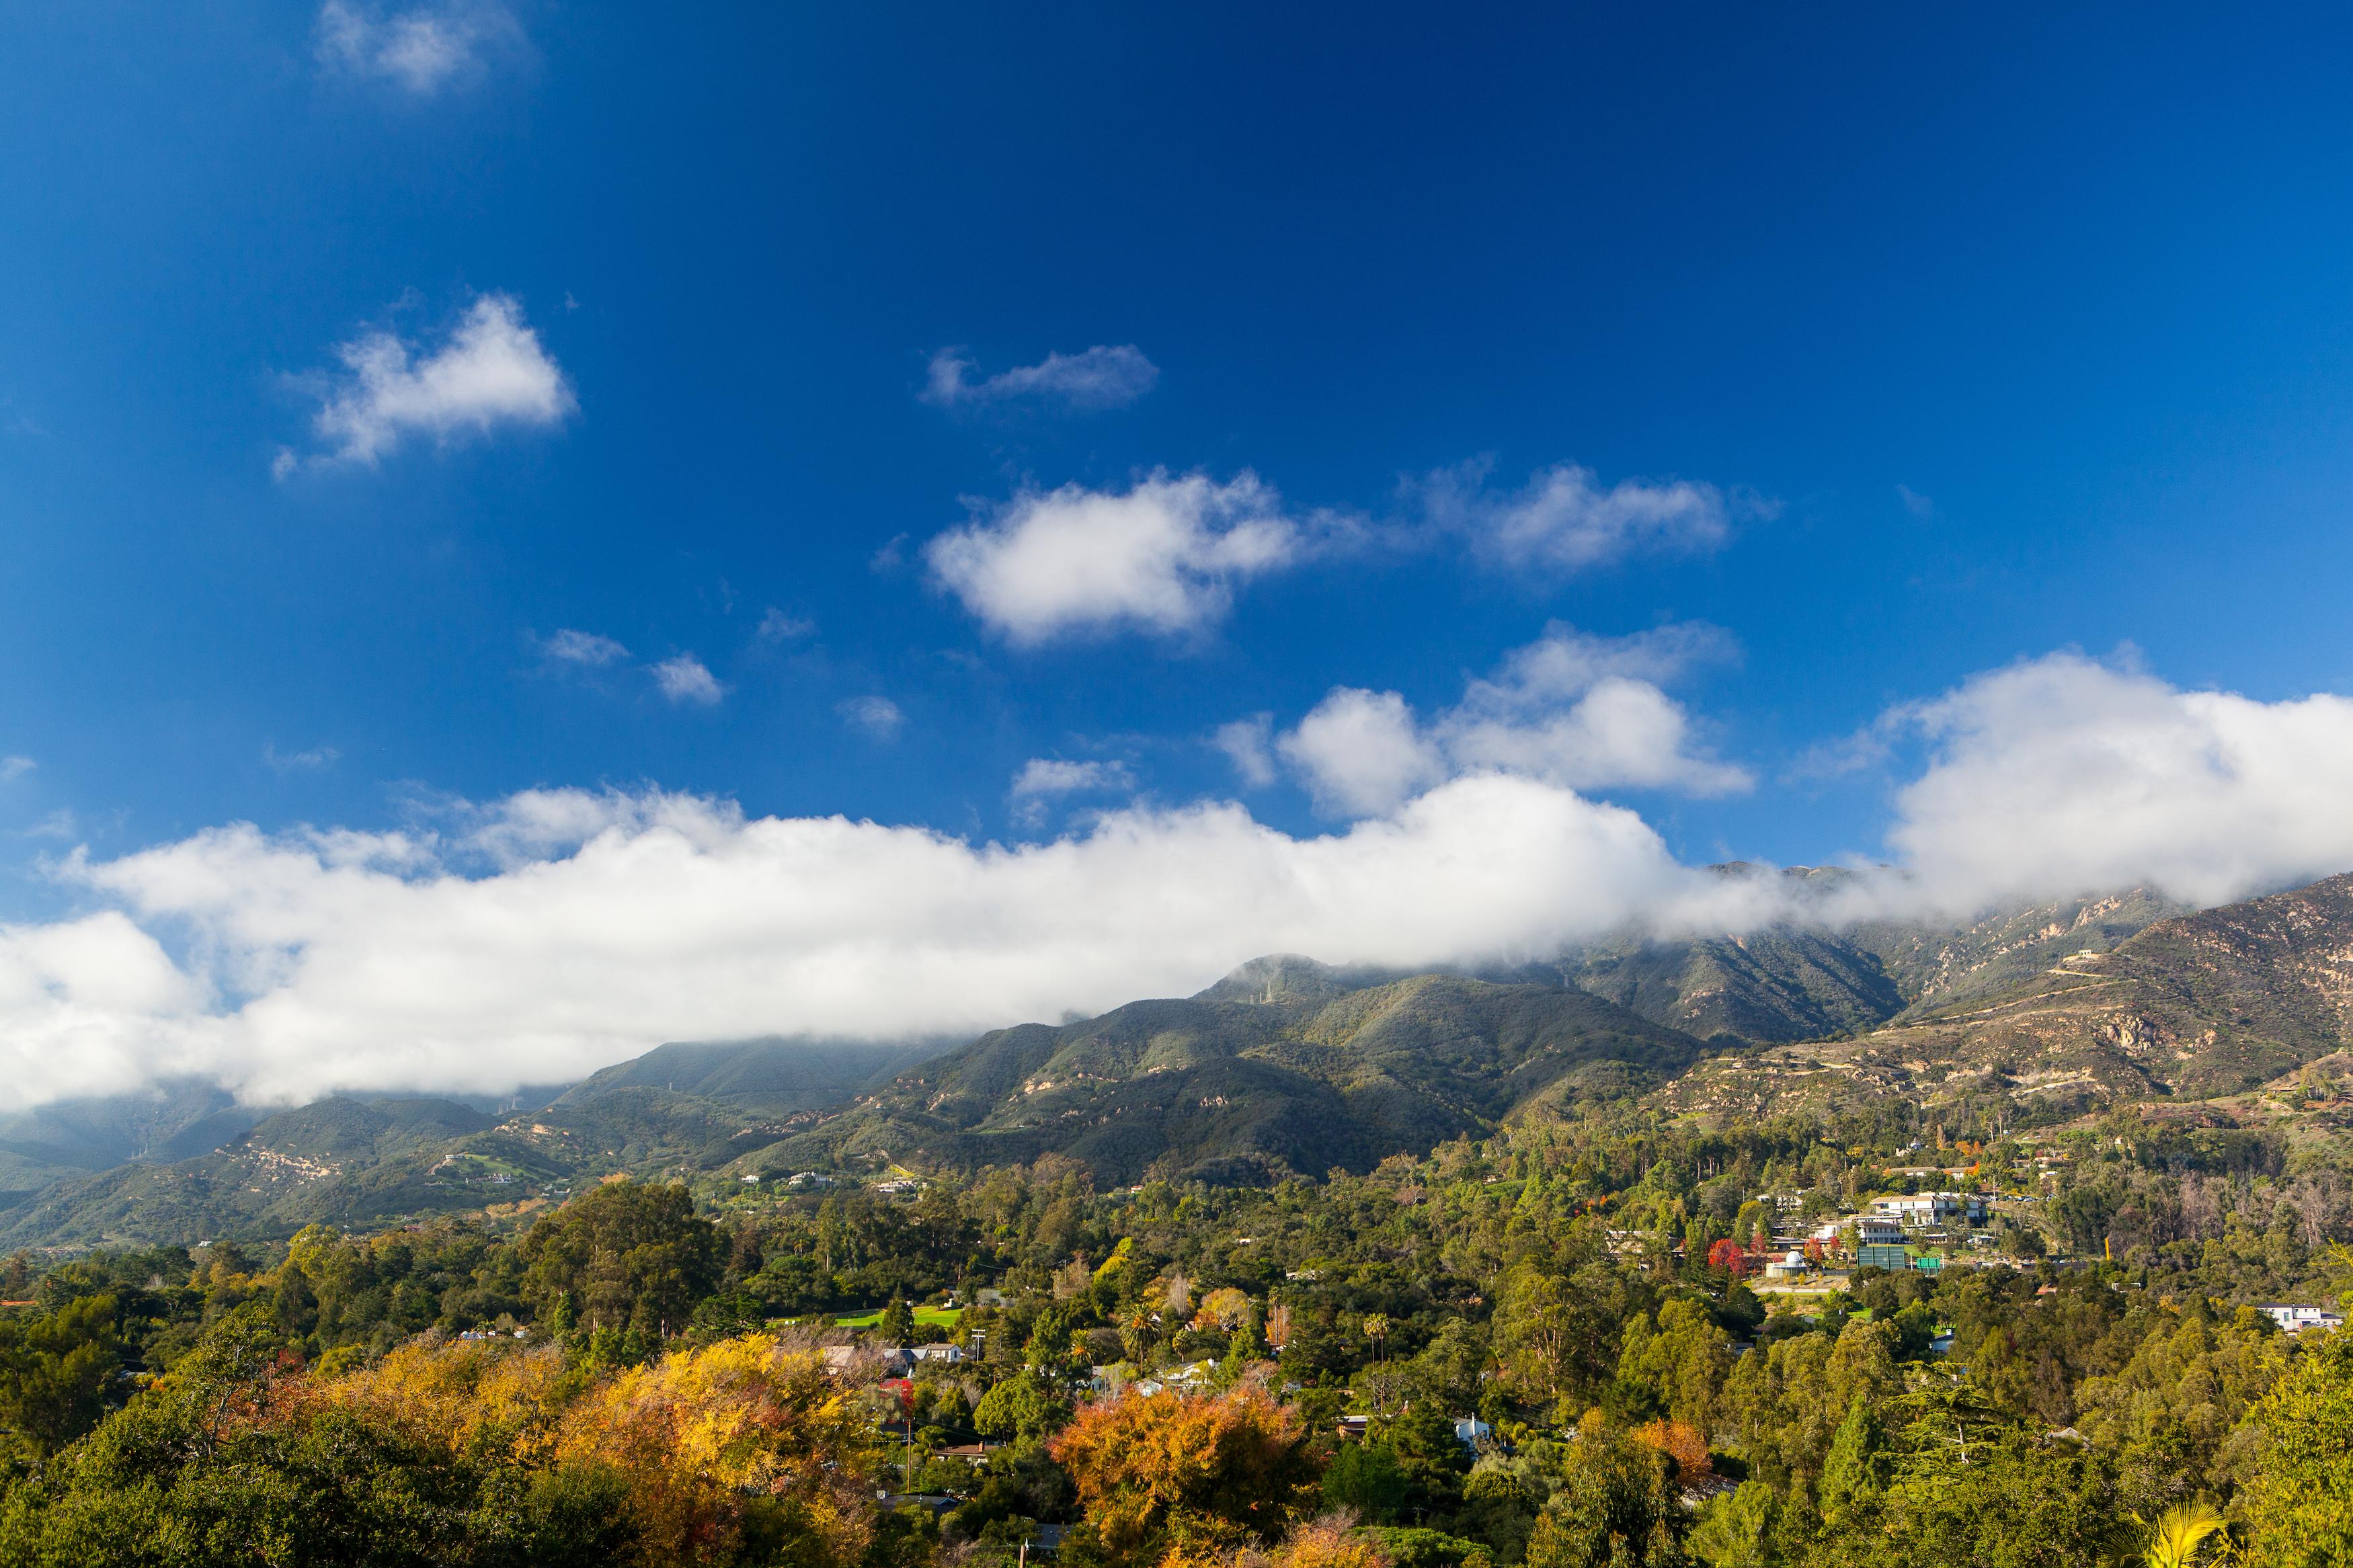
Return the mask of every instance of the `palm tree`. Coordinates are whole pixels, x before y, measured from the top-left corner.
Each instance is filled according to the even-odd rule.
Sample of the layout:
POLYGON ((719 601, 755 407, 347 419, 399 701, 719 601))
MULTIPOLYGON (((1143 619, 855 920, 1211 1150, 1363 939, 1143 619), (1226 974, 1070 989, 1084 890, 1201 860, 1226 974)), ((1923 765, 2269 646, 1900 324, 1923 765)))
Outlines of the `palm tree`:
POLYGON ((1390 1325, 1388 1318, 1384 1314, 1368 1314, 1362 1321, 1362 1332, 1372 1342, 1375 1351, 1376 1360, 1379 1359, 1381 1346, 1389 1331, 1390 1325))
POLYGON ((2146 1551, 2145 1561, 2148 1568, 2189 1568, 2200 1559, 2206 1542, 2226 1527, 2223 1518, 2201 1501, 2172 1507, 2160 1515, 2154 1528, 2155 1532, 2146 1551))

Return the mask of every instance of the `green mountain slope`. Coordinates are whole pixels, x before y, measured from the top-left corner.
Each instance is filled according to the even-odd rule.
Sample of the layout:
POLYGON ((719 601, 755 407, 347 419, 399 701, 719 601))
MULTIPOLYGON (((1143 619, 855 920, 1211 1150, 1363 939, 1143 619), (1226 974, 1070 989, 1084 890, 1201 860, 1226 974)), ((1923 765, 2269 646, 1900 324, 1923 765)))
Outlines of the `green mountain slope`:
POLYGON ((248 1110, 227 1142, 178 1162, 122 1163, 101 1148, 26 1197, 0 1228, 0 1246, 195 1242, 216 1237, 281 1237, 316 1220, 364 1228, 451 1213, 513 1211, 574 1183, 616 1173, 655 1175, 709 1171, 786 1135, 814 1113, 929 1055, 934 1047, 815 1045, 793 1039, 668 1045, 596 1075, 539 1109, 500 1117, 444 1099, 334 1097, 269 1115, 248 1110))
POLYGON ((180 1160, 207 1152, 244 1131, 266 1114, 263 1109, 238 1106, 226 1090, 208 1083, 179 1080, 113 1096, 78 1099, 0 1117, 0 1210, 23 1205, 53 1184, 135 1160, 180 1160))
POLYGON ((1195 997, 1138 1002, 1082 1023, 1001 1029, 905 1075, 847 1110, 737 1163, 760 1173, 885 1152, 903 1162, 949 1168, 1008 1163, 1054 1152, 1084 1161, 1103 1181, 1134 1181, 1152 1173, 1254 1179, 1366 1164, 1501 1121, 1541 1094, 1628 1093, 1662 1081, 1699 1057, 1697 1041, 1576 988, 1430 973, 1396 980, 1282 957, 1254 962, 1195 997))
POLYGON ((1585 951, 1568 972, 1578 985, 1653 1020, 1715 1042, 1768 1042, 1817 1037, 1872 1028, 1904 1011, 1909 1000, 1874 954, 1834 934, 1778 927, 1750 935, 1662 943, 1626 941, 1585 951))
POLYGON ((553 1100, 554 1108, 579 1108, 624 1089, 656 1089, 780 1115, 839 1102, 890 1079, 916 1063, 942 1053, 951 1042, 881 1046, 852 1042, 826 1042, 773 1037, 739 1041, 669 1043, 628 1062, 603 1069, 553 1100))

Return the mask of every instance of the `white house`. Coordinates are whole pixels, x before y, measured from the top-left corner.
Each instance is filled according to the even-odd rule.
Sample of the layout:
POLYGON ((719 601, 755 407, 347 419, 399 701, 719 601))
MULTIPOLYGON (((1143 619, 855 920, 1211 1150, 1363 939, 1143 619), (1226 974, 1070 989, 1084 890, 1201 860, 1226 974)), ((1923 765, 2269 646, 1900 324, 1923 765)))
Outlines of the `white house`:
POLYGON ((1986 1201, 1981 1194, 1939 1192, 1927 1194, 1887 1196, 1873 1200, 1873 1212, 1911 1228, 1927 1228, 1958 1221, 1973 1225, 1984 1223, 1987 1215, 1986 1201))
POLYGON ((2272 1304, 2261 1306, 2258 1310, 2270 1318, 2284 1332, 2295 1333, 2308 1328, 2337 1328, 2345 1321, 2341 1314, 2311 1305, 2272 1304))
POLYGON ((1857 1243, 1862 1246, 1881 1245, 1903 1245, 1904 1226, 1900 1221, 1889 1215, 1861 1215, 1855 1223, 1857 1243))

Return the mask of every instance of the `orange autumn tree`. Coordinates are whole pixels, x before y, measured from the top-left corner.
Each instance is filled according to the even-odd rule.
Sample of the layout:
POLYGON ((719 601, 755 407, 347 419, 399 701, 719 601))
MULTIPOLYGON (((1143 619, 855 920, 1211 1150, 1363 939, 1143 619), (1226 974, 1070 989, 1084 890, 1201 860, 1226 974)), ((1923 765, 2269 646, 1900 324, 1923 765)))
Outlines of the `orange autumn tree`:
POLYGON ((1675 1461, 1677 1483, 1687 1487, 1708 1479, 1712 1474, 1708 1440, 1698 1428, 1685 1422, 1658 1419, 1634 1428, 1628 1434, 1634 1441, 1662 1452, 1675 1461))
POLYGON ((1279 1405, 1260 1387, 1246 1384, 1219 1397, 1131 1394, 1089 1405, 1055 1436, 1049 1451, 1069 1474, 1108 1558, 1116 1564, 1157 1562, 1164 1552, 1187 1559, 1247 1542, 1268 1542, 1282 1534, 1316 1476, 1304 1425, 1295 1410, 1279 1405))

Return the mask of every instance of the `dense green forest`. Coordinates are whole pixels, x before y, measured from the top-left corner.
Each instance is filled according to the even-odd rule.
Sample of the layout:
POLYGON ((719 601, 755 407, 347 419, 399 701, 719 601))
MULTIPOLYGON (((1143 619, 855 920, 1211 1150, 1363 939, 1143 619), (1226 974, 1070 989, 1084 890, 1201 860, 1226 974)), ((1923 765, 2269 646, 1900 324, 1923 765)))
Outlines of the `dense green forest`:
POLYGON ((857 1185, 701 1208, 684 1186, 611 1181, 503 1235, 457 1220, 360 1237, 314 1226, 280 1247, 170 1248, 8 1260, 0 1331, 0 1415, 8 1446, 0 1560, 11 1563, 791 1563, 802 1568, 981 1567, 1052 1550, 1067 1568, 1574 1568, 1684 1563, 2063 1564, 2153 1561, 2353 1563, 2353 1336, 2278 1331, 2259 1304, 2335 1300, 2353 1283, 2345 1184, 2326 1161, 2252 1134, 2101 1123, 2060 1144, 1971 1146, 1986 1185, 2037 1193, 1992 1248, 1927 1272, 1852 1269, 1813 1293, 1778 1293, 1749 1278, 1757 1235, 1786 1201, 1810 1216, 1889 1189, 1917 1131, 1899 1118, 1704 1133, 1627 1111, 1593 1111, 1388 1160, 1367 1174, 1250 1188, 1155 1183, 1105 1191, 1062 1158, 885 1194, 857 1185), (882 1347, 953 1343, 907 1369, 882 1347))

